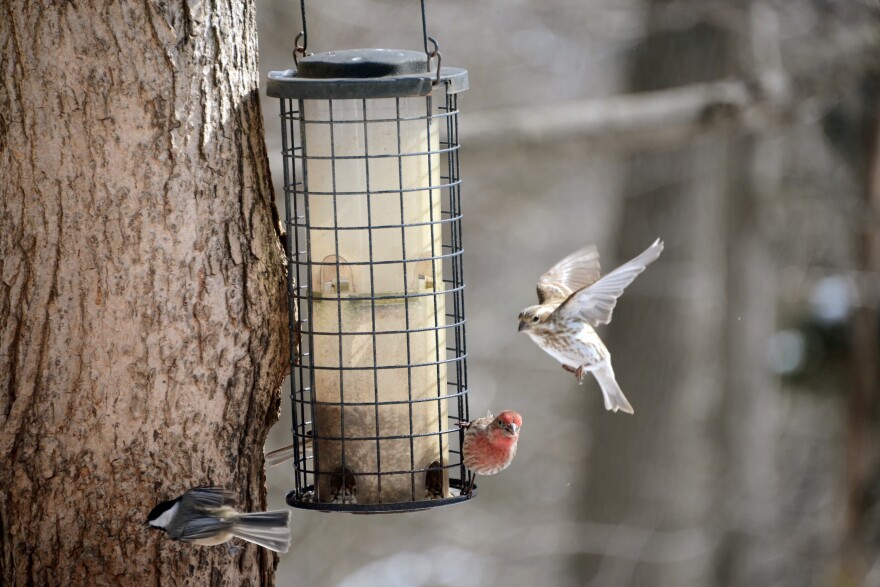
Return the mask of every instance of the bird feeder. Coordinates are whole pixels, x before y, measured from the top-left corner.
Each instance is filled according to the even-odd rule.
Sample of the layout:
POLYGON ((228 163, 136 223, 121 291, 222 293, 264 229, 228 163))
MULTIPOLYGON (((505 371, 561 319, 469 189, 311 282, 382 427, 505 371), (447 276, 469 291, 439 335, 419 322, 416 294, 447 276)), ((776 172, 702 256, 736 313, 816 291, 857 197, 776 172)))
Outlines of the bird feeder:
POLYGON ((473 496, 462 492, 471 478, 461 463, 459 421, 468 419, 464 300, 463 291, 457 95, 468 87, 466 70, 440 66, 439 50, 421 52, 380 49, 346 50, 308 55, 304 33, 295 52, 296 69, 269 73, 267 93, 280 101, 288 255, 291 366, 295 488, 286 497, 291 507, 364 513, 416 510, 463 501, 473 496), (294 307, 298 308, 298 324, 293 322, 294 307))

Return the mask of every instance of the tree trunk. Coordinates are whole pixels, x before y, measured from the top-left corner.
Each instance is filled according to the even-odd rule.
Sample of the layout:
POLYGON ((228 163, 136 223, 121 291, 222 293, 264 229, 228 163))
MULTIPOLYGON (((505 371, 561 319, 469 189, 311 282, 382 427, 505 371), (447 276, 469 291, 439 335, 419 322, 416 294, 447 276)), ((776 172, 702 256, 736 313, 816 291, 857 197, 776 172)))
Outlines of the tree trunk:
POLYGON ((782 506, 778 468, 779 453, 778 442, 782 426, 778 381, 765 362, 766 345, 776 328, 777 270, 774 264, 762 217, 768 208, 766 201, 777 194, 780 156, 778 141, 743 137, 729 141, 729 184, 726 208, 726 304, 723 360, 725 375, 721 383, 724 387, 717 422, 719 458, 725 465, 716 471, 715 510, 710 519, 722 531, 715 561, 718 587, 774 586, 786 580, 782 572, 783 558, 778 545, 787 539, 781 534, 779 514, 782 506))
POLYGON ((221 484, 239 493, 242 509, 257 510, 266 507, 262 449, 269 426, 276 420, 288 342, 284 274, 259 108, 255 9, 253 3, 149 2, 4 3, 0 17, 0 196, 0 584, 79 585, 250 585, 271 583, 277 558, 252 544, 234 556, 222 548, 171 542, 164 534, 143 529, 147 514, 155 504, 200 484, 221 484))
MULTIPOLYGON (((594 433, 600 448, 591 463, 591 498, 586 503, 589 519, 618 525, 603 560, 583 560, 586 577, 595 585, 772 585, 782 580, 779 554, 773 550, 781 539, 778 520, 777 442, 780 415, 775 377, 764 366, 764 345, 775 329, 776 270, 761 221, 764 201, 776 194, 781 162, 778 143, 755 138, 731 136, 725 139, 632 158, 624 207, 620 261, 631 258, 659 235, 668 245, 661 259, 627 290, 607 337, 621 384, 636 409, 634 418, 623 419, 605 413, 597 416, 594 433)), ((633 80, 637 91, 699 83, 752 67, 756 80, 773 64, 740 64, 744 51, 737 36, 710 24, 696 24, 692 28, 651 34, 634 54, 633 80)), ((752 31, 764 44, 779 43, 772 31, 752 31)), ((663 12, 663 2, 650 2, 654 16, 663 12)), ((702 114, 707 119, 724 114, 710 109, 702 114)))
MULTIPOLYGON (((712 469, 715 454, 708 424, 721 397, 723 366, 726 173, 727 145, 716 141, 678 149, 636 156, 629 161, 617 258, 603 260, 603 272, 637 255, 659 236, 667 243, 662 257, 625 290, 605 338, 622 388, 636 410, 633 416, 597 411, 593 420, 594 449, 590 459, 588 497, 583 501, 582 518, 610 526, 605 556, 586 555, 578 559, 582 583, 596 587, 646 585, 686 587, 713 584, 713 559, 718 537, 704 525, 713 508, 712 469)), ((649 34, 632 55, 631 90, 645 91, 720 78, 730 73, 731 41, 725 32, 704 23, 687 29, 649 34)), ((662 3, 651 2, 652 11, 663 11, 662 3)))
MULTIPOLYGON (((880 479, 880 367, 878 367, 880 310, 877 290, 864 283, 860 295, 860 304, 853 316, 851 339, 852 348, 851 369, 852 374, 847 397, 845 446, 846 450, 846 509, 842 554, 842 571, 845 578, 854 583, 866 581, 865 576, 876 555, 869 539, 877 534, 876 518, 872 520, 871 507, 876 508, 875 501, 880 479)), ((874 102, 865 105, 866 115, 860 122, 870 133, 865 149, 867 154, 864 171, 865 193, 864 225, 855 234, 858 270, 867 276, 877 276, 880 272, 880 184, 880 103, 873 94, 874 102)))

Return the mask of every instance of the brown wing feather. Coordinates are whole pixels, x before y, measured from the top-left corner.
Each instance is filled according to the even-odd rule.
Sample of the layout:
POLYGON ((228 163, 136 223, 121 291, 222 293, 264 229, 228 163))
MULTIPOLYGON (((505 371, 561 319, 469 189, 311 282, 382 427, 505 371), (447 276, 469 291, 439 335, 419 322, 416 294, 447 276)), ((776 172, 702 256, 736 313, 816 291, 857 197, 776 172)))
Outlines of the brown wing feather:
POLYGON ((556 316, 566 315, 571 319, 584 321, 593 326, 597 326, 609 323, 618 299, 622 294, 626 287, 653 262, 659 257, 664 247, 663 243, 659 238, 654 243, 638 256, 617 268, 589 286, 573 293, 553 311, 556 316))
POLYGON ((539 303, 561 302, 570 296, 573 292, 581 289, 595 282, 600 277, 600 268, 599 255, 595 245, 589 245, 569 255, 557 263, 540 277, 537 284, 537 292, 539 303))

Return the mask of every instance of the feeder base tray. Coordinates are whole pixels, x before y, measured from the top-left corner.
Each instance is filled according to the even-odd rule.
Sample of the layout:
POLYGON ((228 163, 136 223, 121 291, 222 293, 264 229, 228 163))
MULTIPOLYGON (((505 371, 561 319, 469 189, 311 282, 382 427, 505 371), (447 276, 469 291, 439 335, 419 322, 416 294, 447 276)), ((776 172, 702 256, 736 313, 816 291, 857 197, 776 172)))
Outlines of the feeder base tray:
POLYGON ((360 504, 353 502, 356 498, 346 493, 341 494, 334 501, 328 503, 313 501, 314 491, 314 486, 310 485, 300 492, 292 491, 287 494, 286 499, 289 506, 296 508, 327 512, 344 512, 364 514, 391 513, 398 513, 412 511, 421 511, 437 507, 461 503, 474 498, 477 493, 477 486, 474 486, 473 492, 468 495, 462 494, 462 482, 457 479, 450 479, 450 497, 442 498, 431 498, 426 495, 426 499, 419 501, 412 501, 392 503, 360 504))

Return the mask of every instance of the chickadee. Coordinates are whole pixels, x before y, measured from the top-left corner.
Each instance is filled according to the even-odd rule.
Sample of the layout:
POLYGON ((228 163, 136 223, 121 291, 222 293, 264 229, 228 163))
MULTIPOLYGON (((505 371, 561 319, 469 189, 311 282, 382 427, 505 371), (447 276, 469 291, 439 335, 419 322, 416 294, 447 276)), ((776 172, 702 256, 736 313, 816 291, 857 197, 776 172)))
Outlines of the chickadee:
POLYGON ((287 553, 290 544, 289 511, 281 510, 268 512, 240 513, 235 510, 236 499, 234 493, 221 487, 195 487, 174 500, 159 503, 149 514, 147 523, 150 527, 162 530, 172 539, 209 546, 222 544, 235 537, 251 542, 277 552, 287 553))

